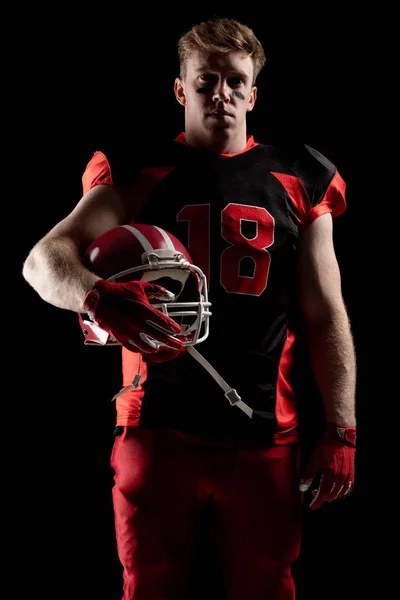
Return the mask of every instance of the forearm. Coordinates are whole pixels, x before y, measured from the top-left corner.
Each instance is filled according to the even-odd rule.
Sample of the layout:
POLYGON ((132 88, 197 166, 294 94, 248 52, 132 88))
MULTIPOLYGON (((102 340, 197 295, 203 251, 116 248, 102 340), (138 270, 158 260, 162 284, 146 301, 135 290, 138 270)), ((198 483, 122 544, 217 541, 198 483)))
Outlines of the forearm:
POLYGON ((23 270, 23 275, 26 280, 45 301, 55 306, 77 312, 83 312, 82 305, 86 294, 93 286, 99 277, 85 268, 82 264, 76 247, 66 238, 44 240, 34 247, 24 263, 23 270))
POLYGON ((356 381, 356 359, 353 338, 348 317, 344 309, 334 312, 328 321, 308 328, 308 335, 313 371, 323 399, 327 421, 351 427, 356 427, 355 403, 356 381))

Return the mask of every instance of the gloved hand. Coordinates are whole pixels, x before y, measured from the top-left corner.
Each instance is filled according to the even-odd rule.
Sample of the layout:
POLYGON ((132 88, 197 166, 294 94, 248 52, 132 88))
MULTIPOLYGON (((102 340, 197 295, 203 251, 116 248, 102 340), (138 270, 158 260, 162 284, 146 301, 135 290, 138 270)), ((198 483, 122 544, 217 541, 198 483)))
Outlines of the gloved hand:
POLYGON ((123 283, 113 283, 100 279, 87 294, 84 301, 83 308, 98 326, 114 337, 116 341, 129 350, 142 353, 147 361, 162 362, 175 358, 184 348, 182 342, 171 336, 180 332, 181 328, 177 323, 152 306, 149 300, 170 301, 174 299, 174 295, 163 287, 145 281, 131 281, 123 283))
POLYGON ((321 506, 325 501, 329 502, 343 497, 351 491, 354 485, 355 471, 355 456, 356 434, 355 428, 328 423, 324 434, 312 452, 300 481, 300 489, 303 493, 308 490, 317 477, 316 487, 311 491, 313 498, 309 506, 314 510, 321 506))

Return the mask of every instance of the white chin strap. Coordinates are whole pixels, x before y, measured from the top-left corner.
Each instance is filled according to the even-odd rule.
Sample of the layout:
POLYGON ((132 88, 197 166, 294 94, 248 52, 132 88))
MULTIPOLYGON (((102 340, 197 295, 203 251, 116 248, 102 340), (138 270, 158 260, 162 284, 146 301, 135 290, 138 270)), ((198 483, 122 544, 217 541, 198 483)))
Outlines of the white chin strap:
POLYGON ((217 372, 207 360, 192 346, 187 346, 186 350, 201 364, 222 388, 231 406, 236 406, 242 410, 249 418, 253 418, 253 410, 242 401, 236 390, 231 387, 227 383, 217 372))
MULTIPOLYGON (((189 345, 186 349, 193 357, 196 360, 205 368, 223 390, 231 406, 235 406, 242 410, 251 420, 254 417, 255 413, 251 408, 242 401, 236 390, 231 387, 227 383, 217 372, 212 366, 194 347, 189 345)), ((123 388, 113 396, 112 401, 130 389, 134 389, 138 387, 141 379, 140 370, 140 359, 139 357, 138 371, 130 385, 123 388)))

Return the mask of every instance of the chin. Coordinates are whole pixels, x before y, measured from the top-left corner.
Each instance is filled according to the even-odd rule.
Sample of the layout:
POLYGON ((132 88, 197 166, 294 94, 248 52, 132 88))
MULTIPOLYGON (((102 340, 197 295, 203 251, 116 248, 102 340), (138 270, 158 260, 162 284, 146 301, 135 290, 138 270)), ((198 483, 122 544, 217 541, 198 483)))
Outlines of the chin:
POLYGON ((206 128, 210 130, 208 131, 217 132, 227 132, 227 133, 234 130, 234 127, 232 127, 232 124, 225 122, 217 122, 219 121, 212 123, 210 127, 206 128))

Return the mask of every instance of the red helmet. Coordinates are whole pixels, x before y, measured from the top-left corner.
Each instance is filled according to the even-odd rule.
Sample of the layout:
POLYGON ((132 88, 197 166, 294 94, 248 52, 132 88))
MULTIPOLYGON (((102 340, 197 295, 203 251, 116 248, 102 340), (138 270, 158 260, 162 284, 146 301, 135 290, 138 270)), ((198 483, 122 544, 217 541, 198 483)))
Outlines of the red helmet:
MULTIPOLYGON (((82 259, 86 267, 99 276, 111 282, 123 282, 133 280, 139 280, 156 283, 174 293, 175 297, 172 302, 159 302, 153 305, 181 326, 181 333, 176 336, 185 345, 195 345, 205 340, 209 332, 210 303, 208 297, 206 277, 198 267, 192 264, 188 251, 176 237, 159 227, 146 224, 135 224, 118 226, 103 233, 88 246, 82 259)), ((95 324, 88 315, 78 314, 79 322, 87 344, 106 345, 117 344, 113 337, 95 324)))

